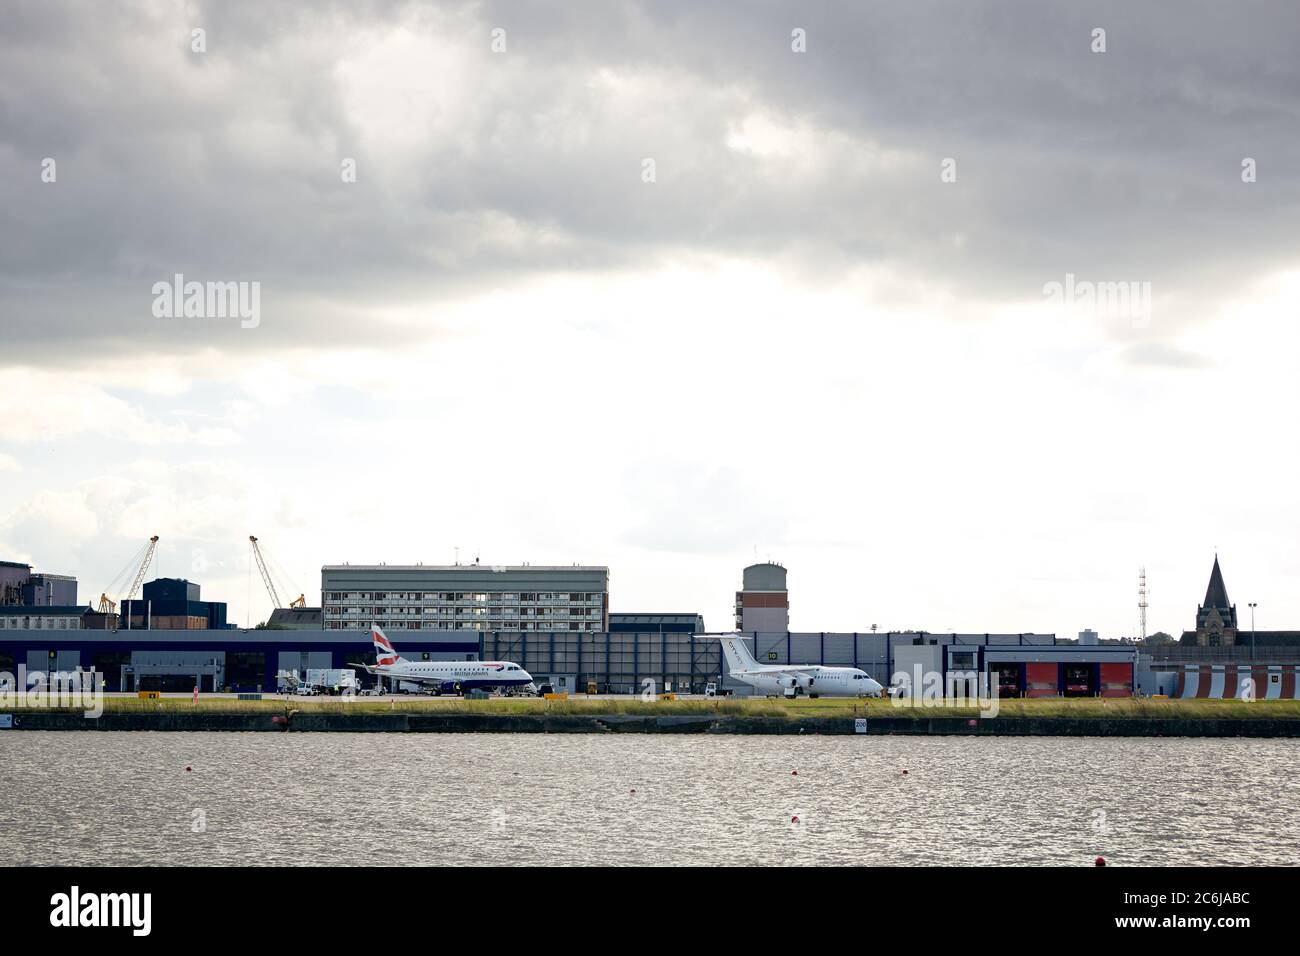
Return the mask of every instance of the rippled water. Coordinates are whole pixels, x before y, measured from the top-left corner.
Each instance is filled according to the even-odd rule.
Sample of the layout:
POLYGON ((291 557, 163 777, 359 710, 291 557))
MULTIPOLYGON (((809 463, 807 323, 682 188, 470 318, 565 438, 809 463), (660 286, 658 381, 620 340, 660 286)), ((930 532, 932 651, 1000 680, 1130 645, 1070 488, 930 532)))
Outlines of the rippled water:
POLYGON ((0 732, 0 864, 376 863, 841 864, 1084 864, 1100 853, 1116 864, 1300 863, 1299 740, 1177 739, 472 735, 23 732, 0 732), (202 811, 207 830, 195 833, 196 811, 202 811))

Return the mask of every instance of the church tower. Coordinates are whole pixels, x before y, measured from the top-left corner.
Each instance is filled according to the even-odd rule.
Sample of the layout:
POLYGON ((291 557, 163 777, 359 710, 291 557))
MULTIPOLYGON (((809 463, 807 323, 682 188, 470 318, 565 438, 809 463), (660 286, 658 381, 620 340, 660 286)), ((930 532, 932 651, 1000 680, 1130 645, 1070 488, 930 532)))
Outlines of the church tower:
POLYGON ((1238 633, 1236 607, 1230 604, 1216 554, 1204 602, 1198 609, 1196 623, 1196 645, 1201 646, 1235 646, 1238 633))

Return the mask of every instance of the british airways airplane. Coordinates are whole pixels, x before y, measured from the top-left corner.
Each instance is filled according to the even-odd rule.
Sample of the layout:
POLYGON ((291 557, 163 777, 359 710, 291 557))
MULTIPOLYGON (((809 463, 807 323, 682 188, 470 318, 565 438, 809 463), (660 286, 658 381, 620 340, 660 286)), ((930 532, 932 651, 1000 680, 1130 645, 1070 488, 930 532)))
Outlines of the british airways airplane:
POLYGON ((411 661, 401 657, 379 626, 372 626, 372 639, 376 654, 376 665, 356 664, 349 665, 392 680, 430 685, 435 693, 457 693, 478 688, 486 689, 523 686, 532 682, 532 676, 520 666, 510 662, 484 661, 411 661))

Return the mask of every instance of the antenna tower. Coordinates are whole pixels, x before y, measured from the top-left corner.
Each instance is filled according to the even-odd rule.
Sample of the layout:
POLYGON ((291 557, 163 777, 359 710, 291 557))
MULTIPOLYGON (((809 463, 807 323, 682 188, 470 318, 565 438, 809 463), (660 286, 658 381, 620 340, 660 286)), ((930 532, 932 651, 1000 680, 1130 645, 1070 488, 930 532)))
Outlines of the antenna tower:
POLYGON ((1147 634, 1147 618, 1148 596, 1145 567, 1141 567, 1139 575, 1139 600, 1138 604, 1140 623, 1140 640, 1145 641, 1147 634))

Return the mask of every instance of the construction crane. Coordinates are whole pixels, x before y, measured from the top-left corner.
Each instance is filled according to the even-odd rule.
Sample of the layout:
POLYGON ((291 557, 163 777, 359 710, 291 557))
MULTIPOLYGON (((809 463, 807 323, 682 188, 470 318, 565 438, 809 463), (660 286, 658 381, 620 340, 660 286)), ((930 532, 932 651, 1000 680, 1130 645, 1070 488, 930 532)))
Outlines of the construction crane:
MULTIPOLYGON (((278 591, 264 557, 256 536, 250 535, 249 539, 254 557, 265 586, 273 604, 273 608, 281 608, 286 606, 281 602, 278 591)), ((287 605, 291 608, 301 608, 306 606, 305 594, 301 594, 287 605)))
MULTIPOLYGON (((159 536, 154 535, 130 559, 101 593, 97 609, 102 613, 116 613, 119 602, 124 604, 133 600, 139 591, 142 581, 154 558, 159 536), (119 596, 117 602, 108 597, 109 592, 119 596)), ((128 616, 128 628, 130 624, 128 616)))
POLYGON ((250 535, 249 539, 254 558, 266 588, 272 600, 273 609, 282 607, 279 596, 271 577, 258 544, 256 536, 250 535))
POLYGON ((114 609, 119 602, 129 601, 135 598, 145 575, 153 559, 159 537, 155 534, 129 560, 102 592, 99 604, 100 610, 114 609), (114 601, 107 596, 109 591, 118 596, 118 601, 114 601))
POLYGON ((141 584, 154 555, 159 536, 155 535, 150 538, 143 558, 135 575, 130 588, 123 600, 129 601, 133 600, 141 584))

